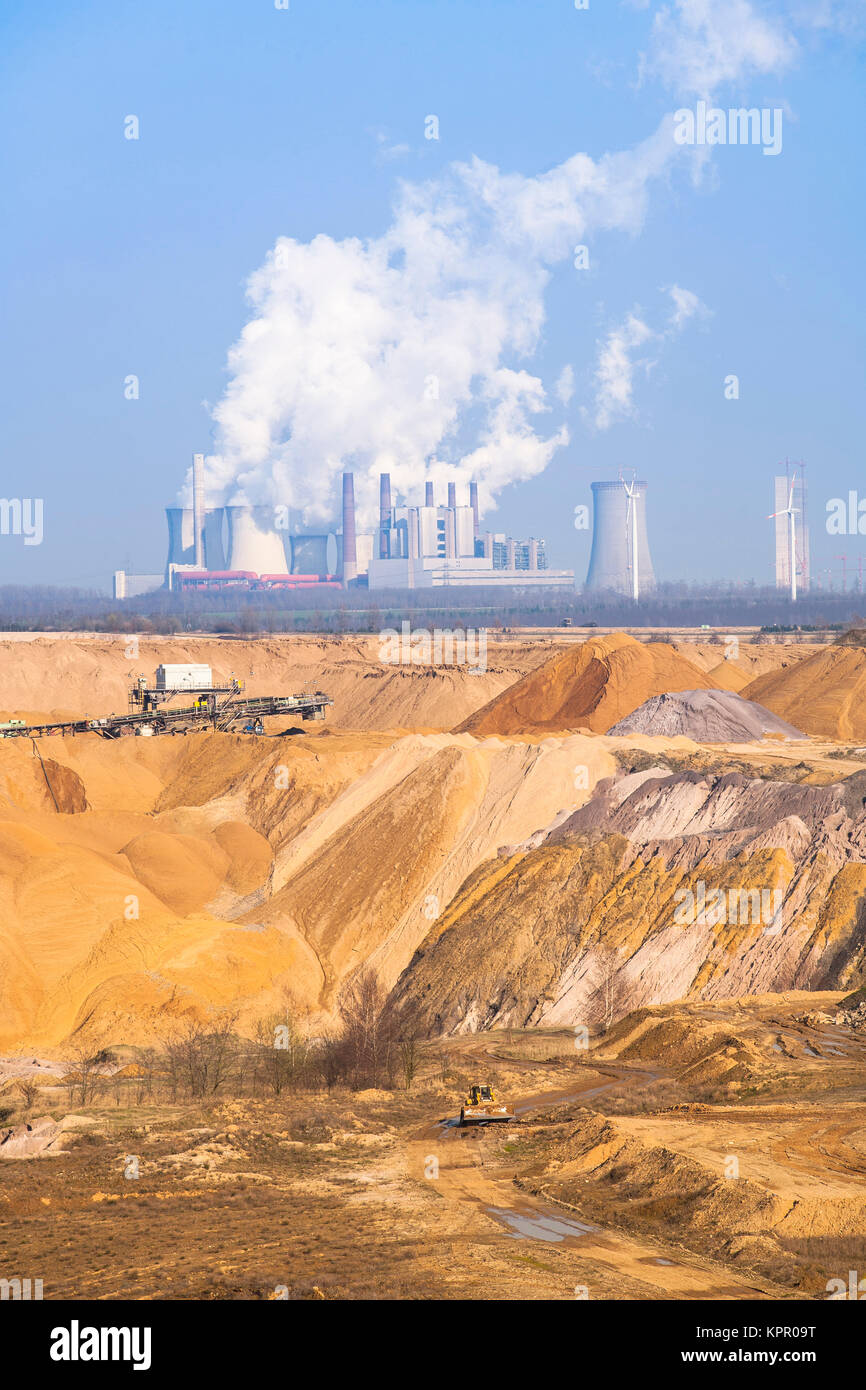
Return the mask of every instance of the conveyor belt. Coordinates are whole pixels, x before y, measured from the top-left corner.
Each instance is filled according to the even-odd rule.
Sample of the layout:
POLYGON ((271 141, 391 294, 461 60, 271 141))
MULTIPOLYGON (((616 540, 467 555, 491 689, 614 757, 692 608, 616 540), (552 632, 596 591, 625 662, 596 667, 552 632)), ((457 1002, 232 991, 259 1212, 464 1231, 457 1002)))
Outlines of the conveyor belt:
POLYGON ((230 698, 207 709, 198 705, 180 708, 164 706, 141 713, 118 715, 112 714, 100 719, 83 719, 36 725, 21 725, 14 728, 0 729, 0 738, 35 738, 95 733, 108 740, 131 734, 146 728, 153 734, 207 730, 229 731, 238 724, 277 715, 298 716, 304 720, 324 719, 326 708, 334 702, 322 692, 292 696, 266 696, 244 699, 230 698))

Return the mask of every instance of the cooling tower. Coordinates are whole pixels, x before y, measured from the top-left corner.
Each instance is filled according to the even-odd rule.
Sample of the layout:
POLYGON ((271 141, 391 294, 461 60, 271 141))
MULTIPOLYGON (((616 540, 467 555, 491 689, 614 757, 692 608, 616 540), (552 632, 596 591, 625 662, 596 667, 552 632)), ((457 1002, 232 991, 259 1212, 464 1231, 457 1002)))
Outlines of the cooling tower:
POLYGON ((470 506, 473 512, 474 535, 477 539, 479 532, 479 513, 478 490, 477 482, 471 480, 470 485, 470 506))
POLYGON ((289 573, 282 535, 276 528, 274 510, 271 506, 230 506, 225 508, 228 525, 228 570, 274 575, 289 573))
POLYGON ((204 516, 204 563, 207 571, 223 571, 227 569, 227 564, 223 534, 223 526, 225 513, 223 508, 205 509, 204 516))
POLYGON ((390 529, 391 515, 391 505, 390 474, 383 472, 380 476, 380 546, 379 550, 380 558, 389 558, 389 538, 388 533, 390 529))
MULTIPOLYGON (((166 508, 169 537, 169 542, 166 575, 171 564, 196 566, 194 517, 193 508, 166 508)), ((204 565, 210 570, 222 570, 226 568, 225 552, 222 535, 224 512, 222 508, 205 509, 204 518, 204 565)))
POLYGON ((623 482, 592 482, 593 502, 593 533, 591 553, 585 586, 586 590, 610 590, 631 595, 633 582, 632 563, 632 505, 637 508, 637 550, 639 591, 641 595, 655 585, 646 529, 646 481, 638 481, 628 485, 635 493, 631 505, 623 482))
POLYGON ((205 541, 204 465, 204 456, 196 453, 193 457, 193 519, 194 541, 194 562, 197 569, 202 570, 205 565, 204 545, 205 541))
POLYGON ((194 564, 194 543, 192 510, 188 508, 171 507, 166 509, 169 537, 167 567, 173 564, 190 565, 194 564))
POLYGON ((434 487, 432 481, 427 481, 425 485, 425 506, 432 507, 435 505, 434 496, 434 487))
POLYGON ((334 533, 314 535, 294 535, 291 540, 292 558, 291 573, 322 576, 337 573, 337 542, 334 533))
POLYGON ((357 562, 354 491, 353 473, 344 472, 342 491, 342 562, 341 571, 344 584, 357 578, 357 562))

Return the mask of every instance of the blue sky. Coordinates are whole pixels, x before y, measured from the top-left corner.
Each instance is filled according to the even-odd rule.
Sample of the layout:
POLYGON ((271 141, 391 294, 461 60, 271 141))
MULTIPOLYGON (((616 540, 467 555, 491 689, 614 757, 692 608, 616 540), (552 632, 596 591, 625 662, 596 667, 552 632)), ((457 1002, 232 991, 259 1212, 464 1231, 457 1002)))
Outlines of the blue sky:
POLYGON ((779 458, 806 460, 814 566, 854 567, 866 538, 825 535, 825 501, 866 487, 864 361, 863 38, 856 5, 683 1, 666 6, 563 1, 292 0, 287 12, 267 0, 186 0, 38 6, 6 0, 0 31, 4 297, 2 381, 6 496, 44 497, 44 543, 25 548, 21 537, 0 536, 0 582, 106 583, 114 567, 160 571, 165 553, 163 506, 173 503, 194 450, 212 455, 214 487, 267 502, 285 493, 315 521, 328 507, 347 438, 357 441, 356 467, 373 472, 391 423, 380 396, 394 370, 396 479, 420 477, 431 438, 442 476, 468 477, 466 460, 481 447, 492 529, 546 535, 551 561, 585 575, 590 539, 570 523, 592 480, 635 468, 649 481, 648 525, 657 574, 663 579, 772 578, 771 478, 779 458), (783 109, 783 150, 775 158, 750 145, 658 155, 666 113, 694 105, 703 91, 716 105, 783 109), (454 345, 454 400, 416 432, 409 378, 427 351, 438 374, 444 338, 454 345), (590 268, 574 268, 569 227, 585 215, 568 160, 586 153, 600 182, 585 238, 590 268), (245 286, 281 238, 291 239, 290 268, 263 271, 258 310, 245 299, 245 286), (642 191, 607 170, 605 155, 631 151, 642 191), (350 264, 364 276, 363 300, 340 305, 341 274, 350 264), (262 330, 229 371, 227 355, 252 317, 262 330), (548 206, 546 174, 559 168, 567 212, 548 206), (345 362, 332 341, 342 312, 355 348, 345 362), (370 323, 396 354, 365 359, 370 323), (433 245, 446 206, 453 210, 454 245, 433 245), (261 403, 272 425, 264 445, 249 412, 261 403), (138 116, 140 139, 124 139, 124 118, 138 116), (739 400, 724 399, 727 375, 739 376, 739 400), (127 375, 139 377, 140 399, 124 399, 127 375), (428 115, 439 118, 439 139, 424 138, 428 115), (672 287, 689 296, 679 324, 672 287), (454 173, 477 159, 493 173, 454 173), (458 364, 478 343, 479 367, 458 364))

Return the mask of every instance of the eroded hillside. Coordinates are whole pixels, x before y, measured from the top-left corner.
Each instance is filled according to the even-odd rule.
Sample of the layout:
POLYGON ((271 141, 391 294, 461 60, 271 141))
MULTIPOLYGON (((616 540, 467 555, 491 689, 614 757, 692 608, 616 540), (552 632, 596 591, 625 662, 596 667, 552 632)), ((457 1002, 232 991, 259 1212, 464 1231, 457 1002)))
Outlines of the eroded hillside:
POLYGON ((866 958, 866 775, 859 773, 840 783, 818 786, 728 773, 674 772, 661 768, 621 774, 600 784, 585 805, 563 823, 484 867, 456 898, 396 987, 397 999, 426 1032, 463 1031, 494 1026, 598 1025, 613 1000, 617 1011, 684 998, 718 999, 778 990, 839 988, 862 980, 866 958))

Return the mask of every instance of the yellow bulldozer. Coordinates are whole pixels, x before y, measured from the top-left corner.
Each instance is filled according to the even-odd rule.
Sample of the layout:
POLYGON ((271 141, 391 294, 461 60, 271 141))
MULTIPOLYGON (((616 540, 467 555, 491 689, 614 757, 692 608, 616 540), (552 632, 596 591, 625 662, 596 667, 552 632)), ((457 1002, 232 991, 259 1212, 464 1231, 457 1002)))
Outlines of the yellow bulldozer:
POLYGON ((514 1119, 514 1112, 512 1108, 497 1098, 489 1084, 475 1084, 469 1087, 467 1099, 461 1106, 459 1124, 463 1126, 472 1123, 482 1123, 502 1121, 506 1122, 514 1119))

